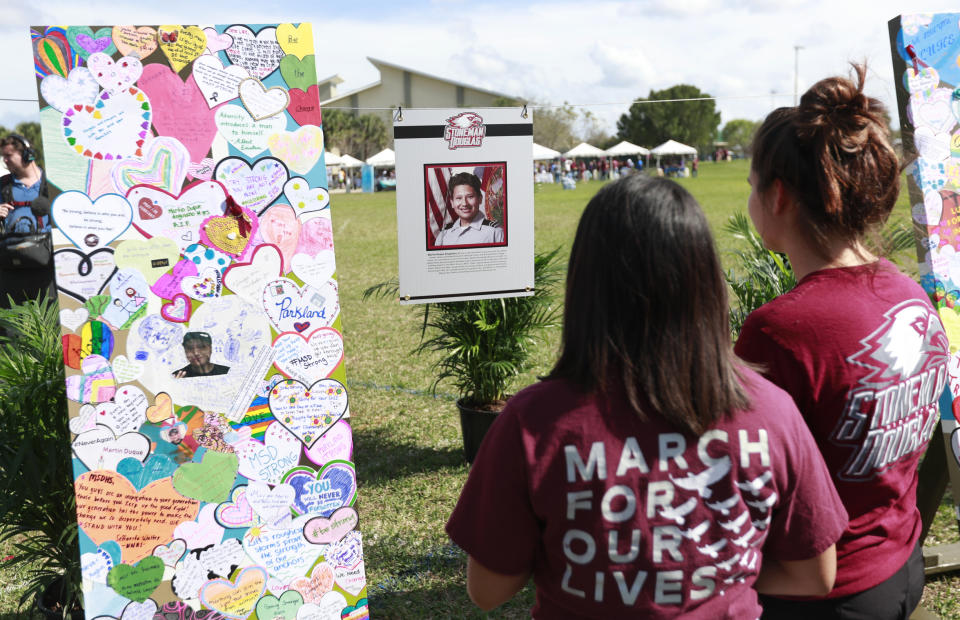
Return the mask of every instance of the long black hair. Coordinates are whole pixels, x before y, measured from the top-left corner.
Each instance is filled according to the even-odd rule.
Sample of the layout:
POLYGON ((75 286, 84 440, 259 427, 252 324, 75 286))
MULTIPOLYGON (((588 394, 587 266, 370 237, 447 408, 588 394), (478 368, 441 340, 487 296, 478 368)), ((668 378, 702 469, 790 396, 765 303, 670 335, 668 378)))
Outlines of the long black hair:
POLYGON ((730 337, 726 285, 708 223, 697 202, 684 188, 669 180, 633 175, 603 187, 587 205, 578 227, 569 262, 560 357, 548 378, 567 378, 588 392, 602 392, 621 382, 631 406, 642 417, 654 412, 678 427, 698 435, 723 416, 749 404, 740 379, 730 337))

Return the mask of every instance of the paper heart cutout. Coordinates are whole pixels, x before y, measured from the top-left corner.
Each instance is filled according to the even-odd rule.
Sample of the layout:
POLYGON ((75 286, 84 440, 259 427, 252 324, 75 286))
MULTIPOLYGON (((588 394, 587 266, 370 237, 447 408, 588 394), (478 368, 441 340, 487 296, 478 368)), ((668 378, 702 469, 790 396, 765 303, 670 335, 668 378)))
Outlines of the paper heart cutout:
POLYGON ((101 93, 93 105, 74 105, 64 113, 61 125, 64 138, 77 154, 95 160, 114 160, 133 155, 142 155, 141 147, 150 131, 153 108, 145 93, 135 88, 131 87, 122 91, 101 93))
POLYGON ((363 558, 362 536, 359 530, 354 530, 345 535, 342 539, 328 546, 325 558, 328 563, 335 566, 348 567, 356 566, 363 558))
POLYGON ((246 490, 248 485, 240 485, 233 489, 229 500, 218 505, 215 512, 216 521, 224 528, 242 528, 254 525, 256 522, 255 514, 253 508, 247 500, 246 495, 246 490))
POLYGON ((192 303, 187 295, 180 293, 176 293, 173 297, 173 301, 162 305, 161 308, 161 316, 168 321, 179 323, 184 323, 188 322, 192 314, 192 303))
POLYGON ((62 113, 74 105, 89 106, 94 105, 100 92, 100 88, 87 67, 75 67, 66 78, 54 74, 44 77, 40 85, 41 96, 52 107, 62 113))
POLYGON ((173 240, 162 237, 156 237, 145 240, 137 239, 131 239, 121 242, 115 251, 114 260, 119 269, 131 268, 136 269, 144 278, 148 285, 153 285, 164 273, 169 271, 178 262, 180 255, 180 250, 173 240))
POLYGON ((317 472, 310 468, 302 466, 292 469, 283 479, 295 490, 295 497, 292 507, 294 513, 298 515, 307 514, 312 515, 329 516, 340 507, 352 505, 356 496, 356 474, 353 464, 348 461, 330 461, 317 472))
POLYGON ((322 251, 333 251, 333 238, 332 223, 329 217, 329 211, 304 214, 300 219, 301 223, 300 235, 295 253, 315 257, 322 251))
POLYGON ((293 281, 286 278, 280 278, 266 283, 261 298, 264 311, 271 322, 278 332, 292 332, 299 331, 296 324, 308 322, 313 329, 330 326, 335 320, 340 309, 336 283, 331 280, 321 287, 317 288, 309 286, 300 287, 293 281))
POLYGON ((190 161, 199 161, 208 155, 217 132, 213 111, 209 108, 192 75, 184 81, 168 67, 161 63, 150 63, 144 67, 143 75, 138 82, 138 86, 149 96, 155 105, 153 125, 158 135, 175 137, 185 146, 190 154, 190 161))
POLYGON ((222 276, 220 271, 212 268, 207 267, 197 276, 188 276, 183 278, 181 286, 183 292, 189 297, 203 302, 219 297, 222 291, 222 276))
POLYGON ((174 567, 183 557, 187 550, 186 542, 182 539, 176 539, 164 545, 159 545, 154 548, 152 555, 161 559, 166 566, 174 567))
POLYGON ((261 214, 282 194, 289 175, 284 162, 272 157, 264 157, 251 164, 241 157, 226 157, 218 163, 214 172, 214 178, 225 186, 230 195, 242 206, 261 214))
POLYGON ((204 584, 200 591, 200 599, 203 605, 231 618, 245 618, 251 614, 257 601, 266 590, 267 573, 261 566, 251 566, 243 569, 234 582, 224 579, 214 579, 204 584))
POLYGON ((113 567, 107 575, 107 584, 122 596, 138 603, 142 603, 148 599, 163 579, 164 563, 160 558, 150 556, 143 559, 133 567, 124 563, 113 567))
POLYGON ((341 612, 347 608, 347 601, 343 594, 337 591, 330 591, 324 595, 318 603, 310 603, 306 604, 298 611, 297 620, 339 620, 341 617, 341 612))
POLYGON ((163 299, 175 299, 176 295, 180 294, 183 277, 198 275, 198 271, 195 264, 191 260, 181 259, 173 268, 172 273, 168 273, 163 275, 150 287, 152 292, 159 297, 163 299))
POLYGON ((187 497, 209 503, 218 503, 224 501, 229 495, 234 483, 238 469, 238 459, 235 454, 210 451, 206 451, 200 462, 185 463, 179 467, 173 476, 173 484, 178 493, 187 497))
MULTIPOLYGON (((221 543, 211 544, 199 552, 199 559, 204 569, 213 576, 226 577, 233 573, 240 564, 246 563, 244 552, 239 540, 235 538, 228 538, 221 543)), ((224 530, 220 529, 221 535, 224 530)))
POLYGON ((334 579, 336 584, 346 592, 354 596, 359 595, 366 585, 364 561, 361 559, 357 564, 351 567, 338 566, 334 566, 334 579))
MULTIPOLYGON (((215 520, 216 504, 206 504, 201 509, 195 521, 188 521, 180 524, 174 531, 174 537, 183 538, 190 549, 198 549, 218 544, 223 540, 224 528, 215 520)), ((230 571, 230 564, 238 562, 228 562, 227 566, 220 566, 219 576, 228 576, 230 571)), ((211 555, 215 558, 224 555, 215 552, 211 555)), ((214 570, 209 567, 204 563, 207 570, 214 570)))
MULTIPOLYGON (((112 248, 102 248, 87 254, 82 251, 72 248, 62 248, 54 252, 54 266, 58 290, 82 302, 101 293, 110 279, 116 271, 112 248)), ((99 312, 90 312, 90 316, 99 316, 99 312)))
POLYGON ((264 527, 259 528, 255 531, 250 531, 243 537, 242 544, 246 553, 255 564, 265 567, 270 575, 285 585, 304 574, 322 554, 326 546, 309 543, 302 535, 302 528, 308 517, 301 517, 292 521, 291 526, 283 529, 264 527))
POLYGON ((171 192, 179 191, 185 180, 190 159, 189 150, 175 137, 159 136, 152 139, 145 145, 143 154, 138 157, 119 159, 112 169, 111 176, 115 189, 121 194, 126 194, 129 189, 137 185, 146 184, 171 192))
POLYGON ((355 529, 359 521, 358 513, 352 506, 342 506, 334 511, 329 517, 313 517, 304 525, 304 535, 308 541, 317 544, 329 544, 337 542, 343 538, 346 534, 355 529))
POLYGON ((224 284, 229 290, 246 299, 254 299, 263 293, 264 285, 282 275, 282 259, 279 249, 271 244, 263 244, 256 248, 248 263, 236 263, 228 267, 224 274, 223 279, 224 284))
POLYGON ((950 151, 951 135, 945 132, 935 133, 930 127, 922 126, 915 130, 914 137, 915 145, 920 156, 931 162, 946 161, 950 156, 950 151))
POLYGON ((279 24, 276 28, 276 37, 281 49, 287 54, 292 54, 302 59, 307 55, 313 53, 313 37, 312 28, 310 23, 302 23, 296 26, 290 23, 279 24))
POLYGON ((243 67, 248 70, 251 76, 263 79, 277 69, 284 54, 277 41, 276 27, 266 27, 255 33, 245 25, 233 25, 226 29, 224 33, 231 36, 233 40, 232 45, 226 51, 227 56, 232 63, 243 67))
POLYGON ((299 88, 291 88, 288 92, 290 99, 287 111, 296 122, 301 126, 308 125, 314 125, 318 126, 322 125, 322 114, 319 102, 319 90, 317 84, 312 84, 305 91, 299 88))
POLYGON ((289 104, 289 96, 285 88, 279 87, 266 88, 258 79, 250 77, 241 81, 238 88, 239 96, 243 105, 254 119, 258 121, 275 115, 282 114, 289 104))
POLYGON ((71 432, 77 434, 94 429, 96 426, 96 408, 91 405, 82 405, 78 411, 78 415, 69 419, 68 425, 71 432))
POLYGON ((60 312, 60 321, 63 326, 72 331, 76 331, 76 328, 84 324, 89 319, 89 311, 85 308, 80 308, 76 309, 62 309, 60 312))
POLYGON ((124 56, 135 54, 142 60, 146 58, 158 48, 156 32, 152 27, 145 26, 136 27, 119 25, 112 28, 112 38, 118 51, 124 56))
POLYGON ((100 403, 108 401, 113 397, 116 391, 116 380, 108 361, 100 355, 89 355, 82 360, 81 367, 81 375, 71 375, 66 378, 66 393, 68 398, 77 402, 86 403, 100 403))
POLYGON ((938 72, 932 67, 922 67, 919 72, 914 71, 913 67, 908 67, 906 71, 907 87, 909 94, 920 92, 928 92, 938 86, 940 80, 938 72))
POLYGON ((290 508, 296 496, 296 492, 290 485, 284 484, 276 485, 272 490, 265 482, 253 481, 248 485, 245 498, 261 521, 273 527, 278 527, 284 522, 289 520, 291 516, 290 508))
POLYGON ((929 225, 936 225, 940 223, 943 213, 943 198, 939 192, 928 192, 924 194, 924 202, 925 222, 929 225))
POLYGON ((146 411, 146 416, 149 421, 155 424, 170 418, 173 416, 173 404, 172 400, 168 394, 164 392, 156 393, 153 405, 149 406, 146 411))
POLYGON ((344 349, 342 335, 334 328, 320 328, 313 331, 307 337, 300 333, 290 332, 281 333, 274 341, 274 366, 286 376, 308 385, 330 376, 341 363, 343 359, 344 349))
POLYGON ((213 215, 222 215, 227 195, 225 188, 216 181, 195 182, 186 187, 178 196, 148 185, 139 185, 131 188, 127 194, 127 201, 138 208, 133 214, 133 226, 146 237, 167 237, 174 240, 182 251, 193 243, 183 239, 183 232, 187 231, 196 233, 204 220, 213 215))
POLYGON ((208 268, 214 269, 223 273, 231 265, 232 261, 231 256, 211 247, 199 243, 195 243, 188 246, 183 252, 184 258, 191 261, 195 265, 198 272, 208 268))
POLYGON ((130 481, 137 490, 141 489, 155 481, 171 477, 178 466, 170 457, 160 454, 154 454, 145 460, 129 457, 121 459, 117 464, 116 471, 130 481))
POLYGON ((341 419, 317 440, 309 449, 305 448, 305 453, 308 459, 314 463, 321 466, 333 460, 351 460, 353 447, 352 430, 346 419, 341 419))
POLYGON ((936 88, 928 96, 918 93, 911 96, 908 106, 908 113, 917 128, 924 126, 928 127, 936 133, 949 131, 956 125, 957 121, 952 109, 952 93, 951 89, 936 88))
MULTIPOLYGON (((310 604, 320 604, 326 594, 332 590, 334 583, 334 576, 332 566, 325 562, 321 562, 314 567, 309 577, 302 577, 295 580, 291 583, 291 588, 299 592, 303 597, 304 602, 310 604)), ((336 611, 336 617, 339 617, 339 613, 340 607, 336 611)))
POLYGON ((301 59, 293 55, 287 55, 280 61, 280 71, 282 76, 288 85, 292 88, 306 89, 311 85, 317 83, 316 66, 314 54, 310 54, 305 56, 301 59))
POLYGON ((239 218, 231 215, 223 216, 211 216, 202 223, 200 229, 201 240, 205 245, 215 248, 233 256, 238 257, 242 255, 259 228, 258 219, 255 213, 249 209, 243 209, 243 219, 250 228, 241 233, 239 218))
POLYGON ((283 258, 283 273, 290 271, 291 260, 297 249, 301 232, 301 223, 290 205, 280 204, 275 204, 263 213, 260 220, 261 228, 261 237, 268 243, 275 245, 280 251, 283 258))
POLYGON ((293 273, 306 284, 315 288, 320 289, 332 278, 336 270, 335 256, 333 250, 322 250, 313 257, 306 254, 296 254, 292 257, 291 266, 293 273))
POLYGON ((209 181, 213 175, 215 165, 215 161, 210 158, 204 158, 199 162, 195 163, 191 162, 188 166, 187 175, 193 179, 209 181))
POLYGON ((216 54, 205 54, 198 57, 193 63, 192 74, 209 107, 211 108, 239 97, 239 88, 242 81, 250 77, 249 71, 238 65, 232 64, 225 67, 216 54))
POLYGON ((275 115, 256 122, 244 107, 232 103, 217 107, 214 113, 215 124, 221 135, 235 148, 248 158, 253 158, 268 148, 268 140, 272 135, 284 130, 287 124, 286 118, 282 115, 275 115))
POLYGON ((139 429, 146 419, 147 400, 145 394, 137 386, 125 385, 117 389, 112 402, 103 403, 96 407, 97 413, 97 423, 107 425, 115 434, 119 435, 139 429))
POLYGON ((119 384, 128 383, 136 380, 142 375, 144 368, 143 364, 129 360, 125 355, 120 355, 113 358, 111 365, 116 379, 119 384))
POLYGON ((142 602, 132 601, 125 606, 120 616, 120 620, 153 620, 158 608, 156 602, 152 599, 148 599, 142 602))
POLYGON ((301 594, 294 590, 288 590, 278 598, 272 595, 266 595, 257 602, 256 607, 257 618, 277 620, 296 620, 297 611, 303 604, 304 600, 301 594))
POLYGON ((157 35, 161 50, 166 57, 174 71, 178 72, 186 66, 190 64, 205 51, 207 45, 206 36, 203 30, 195 26, 163 25, 158 28, 157 35))
POLYGON ((232 445, 240 461, 239 474, 251 480, 258 480, 274 485, 279 484, 287 471, 296 466, 299 459, 302 444, 296 437, 280 424, 273 422, 268 425, 262 442, 250 438, 250 427, 241 427, 231 435, 225 435, 224 439, 232 445))
POLYGON ((164 603, 157 615, 153 620, 225 620, 225 617, 218 612, 213 610, 203 609, 196 611, 186 603, 179 601, 170 602, 164 603))
POLYGON ((57 26, 50 26, 42 34, 32 29, 30 31, 31 43, 33 50, 36 74, 41 77, 50 74, 56 74, 66 78, 68 73, 79 61, 79 55, 72 50, 64 29, 57 26))
POLYGON ((207 48, 206 52, 211 55, 215 55, 217 52, 228 49, 232 45, 233 39, 230 35, 218 33, 216 29, 211 27, 208 27, 203 29, 207 39, 207 48))
POLYGON ((117 50, 112 40, 110 28, 102 28, 94 32, 89 26, 69 26, 66 31, 66 36, 71 45, 71 49, 87 60, 91 54, 101 52, 111 56, 117 50))
POLYGON ((68 191, 60 194, 52 203, 51 214, 56 225, 74 246, 87 252, 91 252, 108 245, 122 234, 130 225, 133 215, 132 208, 124 197, 116 194, 106 194, 93 201, 84 193, 77 191, 68 191))
POLYGON ((83 553, 81 556, 81 572, 84 579, 106 584, 107 573, 113 568, 114 563, 109 553, 98 547, 96 553, 83 553))
POLYGON ((150 453, 150 440, 139 432, 130 432, 120 436, 115 436, 112 430, 103 425, 98 425, 93 429, 79 434, 72 443, 72 449, 75 456, 90 470, 108 470, 115 471, 119 462, 126 458, 134 458, 144 462, 150 453))
POLYGON ((87 66, 96 82, 108 93, 115 95, 135 85, 142 73, 144 67, 138 57, 132 56, 125 56, 115 61, 108 53, 98 52, 90 55, 87 59, 87 66))
POLYGON ((275 385, 268 399, 271 412, 280 424, 284 426, 309 448, 321 436, 346 413, 348 404, 346 388, 336 379, 323 379, 308 387, 299 381, 289 379, 275 385))
POLYGON ((311 188, 309 184, 305 179, 298 177, 293 177, 283 185, 283 193, 298 215, 316 211, 320 211, 327 208, 330 200, 329 193, 326 189, 321 187, 311 188))
POLYGON ((319 127, 308 125, 299 127, 295 132, 284 131, 275 133, 268 137, 267 144, 272 154, 285 162, 290 170, 306 175, 319 161, 323 153, 324 144, 322 132, 319 127))

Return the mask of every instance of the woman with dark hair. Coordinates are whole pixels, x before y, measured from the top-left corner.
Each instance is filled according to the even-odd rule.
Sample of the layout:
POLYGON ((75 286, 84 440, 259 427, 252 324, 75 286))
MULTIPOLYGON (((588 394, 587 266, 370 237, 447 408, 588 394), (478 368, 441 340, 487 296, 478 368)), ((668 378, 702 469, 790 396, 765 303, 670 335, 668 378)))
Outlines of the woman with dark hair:
POLYGON ((882 103, 863 94, 865 67, 855 65, 856 81, 837 77, 821 80, 803 95, 798 107, 780 108, 769 115, 754 137, 749 213, 767 248, 787 253, 799 283, 794 289, 753 312, 746 321, 735 349, 739 357, 762 366, 766 376, 793 396, 822 453, 851 520, 837 544, 837 575, 834 589, 823 599, 803 601, 763 597, 764 618, 867 618, 877 620, 909 617, 921 598, 924 578, 920 539, 921 519, 916 504, 917 466, 938 420, 937 401, 947 382, 948 343, 940 319, 921 288, 885 259, 877 257, 865 243, 865 238, 888 219, 899 190, 899 161, 891 145, 882 103))
POLYGON ((589 203, 580 220, 569 262, 561 355, 547 379, 514 395, 485 438, 446 531, 468 553, 467 588, 476 605, 488 610, 511 598, 533 575, 537 596, 534 618, 618 617, 757 618, 761 612, 756 591, 796 595, 828 593, 833 582, 833 544, 848 522, 819 453, 794 404, 786 394, 737 361, 729 340, 726 286, 706 218, 691 195, 672 181, 633 175, 603 187, 589 203))

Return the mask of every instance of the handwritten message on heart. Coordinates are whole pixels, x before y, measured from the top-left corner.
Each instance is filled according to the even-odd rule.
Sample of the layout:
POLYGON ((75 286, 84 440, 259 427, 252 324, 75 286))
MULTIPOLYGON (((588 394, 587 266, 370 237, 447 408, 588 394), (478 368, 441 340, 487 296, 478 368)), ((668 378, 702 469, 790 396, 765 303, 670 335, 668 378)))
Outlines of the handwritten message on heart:
POLYGON ((120 595, 137 603, 144 603, 153 593, 162 580, 164 569, 164 562, 159 558, 150 556, 143 559, 134 566, 123 564, 115 565, 107 575, 107 584, 120 595))
POLYGON ((290 103, 286 110, 299 125, 313 125, 320 126, 322 123, 322 115, 319 103, 319 89, 317 84, 312 84, 305 90, 298 88, 291 88, 288 92, 290 99, 290 103))
POLYGON ((248 157, 254 157, 267 149, 269 137, 285 129, 287 121, 282 115, 272 116, 259 121, 254 120, 243 106, 228 104, 216 108, 214 116, 216 127, 224 138, 234 147, 248 157))
POLYGON ((89 317, 89 313, 86 308, 79 308, 74 310, 68 309, 62 309, 60 312, 60 321, 63 326, 72 331, 87 321, 89 317))
POLYGON ((272 27, 265 27, 255 34, 251 29, 243 25, 235 25, 226 29, 225 33, 231 36, 233 40, 231 47, 225 51, 231 63, 245 67, 251 76, 263 79, 277 69, 284 53, 277 41, 276 28, 272 27))
POLYGON ((163 25, 158 28, 157 35, 161 50, 168 59, 173 70, 177 72, 191 63, 205 51, 207 45, 206 36, 203 30, 195 26, 184 27, 179 25, 163 25))
POLYGON ((148 485, 140 491, 135 490, 132 484, 116 472, 95 470, 80 475, 75 482, 78 522, 86 534, 97 544, 116 539, 121 547, 123 562, 136 562, 150 555, 155 546, 171 540, 174 529, 182 522, 194 519, 199 509, 198 502, 181 496, 175 491, 169 478, 162 479, 148 485), (117 531, 123 531, 123 535, 118 538, 117 531))
POLYGON ((157 49, 157 39, 156 32, 152 27, 144 26, 139 27, 119 25, 112 28, 112 38, 118 51, 124 56, 135 54, 141 59, 145 59, 157 49))
POLYGON ((262 158, 251 164, 241 157, 227 157, 219 162, 214 171, 214 179, 222 183, 239 204, 254 211, 259 215, 283 193, 289 177, 287 169, 283 162, 273 157, 262 158))
POLYGON ((54 251, 54 266, 58 289, 80 301, 85 301, 90 297, 100 294, 116 270, 112 248, 103 248, 87 254, 79 250, 71 248, 65 248, 54 251))
POLYGON ((41 95, 50 106, 62 113, 76 105, 91 106, 95 104, 100 91, 100 87, 87 67, 76 67, 64 78, 55 74, 48 75, 42 81, 40 87, 41 95))
POLYGON ((303 537, 303 527, 308 517, 301 517, 292 521, 291 527, 279 529, 265 527, 248 531, 242 542, 247 555, 257 564, 266 568, 270 575, 286 585, 292 580, 305 574, 309 568, 323 552, 326 546, 312 544, 303 537))
MULTIPOLYGON (((291 588, 295 590, 301 594, 305 603, 319 605, 327 593, 331 592, 334 584, 334 578, 332 566, 325 562, 321 562, 314 567, 309 577, 302 577, 295 580, 291 583, 291 588)), ((338 617, 340 610, 345 604, 345 599, 343 605, 337 608, 335 612, 338 617)), ((303 617, 298 615, 298 619, 303 617)))
POLYGON ((177 293, 172 296, 173 301, 162 305, 161 308, 161 316, 166 320, 177 323, 185 323, 189 321, 192 313, 192 305, 189 297, 182 293, 177 293))
POLYGON ((108 360, 98 355, 89 355, 83 359, 80 370, 82 374, 66 376, 66 394, 68 399, 83 403, 99 403, 109 401, 114 395, 116 391, 116 380, 108 360))
POLYGON ((257 78, 249 78, 242 81, 238 88, 239 96, 243 105, 254 119, 258 121, 271 116, 282 114, 289 104, 289 96, 285 88, 279 87, 265 87, 257 78))
POLYGON ((267 209, 261 216, 261 235, 266 242, 275 245, 280 251, 283 261, 283 272, 289 271, 292 258, 298 246, 301 233, 301 224, 294 211, 289 205, 277 203, 267 209))
POLYGON ((304 529, 304 535, 308 541, 318 544, 329 544, 341 540, 346 534, 355 529, 359 521, 358 513, 352 506, 342 506, 334 511, 329 517, 315 517, 306 522, 304 529))
POLYGON ((287 55, 280 61, 280 71, 282 76, 289 86, 293 88, 306 89, 311 85, 317 83, 315 56, 311 54, 304 57, 302 60, 294 55, 287 55))
POLYGON ((211 216, 202 223, 200 229, 200 235, 202 243, 237 258, 243 255, 251 239, 255 237, 259 224, 257 216, 251 209, 242 209, 243 215, 239 218, 233 215, 225 216, 211 216), (241 232, 240 227, 241 217, 248 227, 241 232))
POLYGON ((158 545, 152 552, 153 556, 160 558, 166 566, 174 567, 183 557, 187 550, 186 542, 181 539, 176 539, 165 545, 158 545))
POLYGON ((270 618, 274 620, 296 620, 297 611, 303 604, 304 600, 301 594, 294 590, 288 590, 278 598, 272 595, 265 596, 258 601, 256 607, 257 618, 270 618))
POLYGON ((183 239, 185 231, 196 235, 202 222, 213 215, 222 215, 226 198, 226 191, 220 183, 213 181, 201 181, 186 187, 182 193, 175 195, 148 185, 134 186, 127 194, 127 201, 136 207, 133 218, 133 226, 146 237, 167 237, 175 241, 182 251, 193 242, 183 239))
POLYGON ((152 286, 163 274, 171 269, 179 261, 180 251, 177 245, 173 240, 163 237, 156 237, 146 240, 127 240, 120 243, 115 251, 114 258, 118 268, 129 268, 136 269, 144 278, 147 283, 152 286))
POLYGON ((296 494, 295 490, 289 484, 280 484, 271 489, 265 482, 253 481, 247 486, 246 498, 262 522, 276 528, 283 522, 291 519, 291 512, 290 508, 294 501, 296 494))
POLYGON ((148 403, 144 392, 136 386, 126 385, 120 387, 115 394, 113 402, 100 404, 97 408, 97 423, 106 425, 118 435, 139 429, 146 420, 146 411, 148 403))
POLYGON ((179 192, 185 180, 190 160, 190 155, 186 147, 175 138, 166 136, 158 136, 147 143, 141 156, 121 159, 114 166, 111 172, 111 177, 115 190, 124 195, 129 189, 139 184, 147 184, 171 192, 179 192))
POLYGON ((266 284, 282 275, 282 260, 279 250, 271 244, 264 244, 257 247, 253 254, 249 263, 236 263, 228 267, 224 275, 224 284, 229 290, 246 299, 254 299, 262 293, 266 284))
POLYGON ((304 179, 299 177, 295 177, 286 182, 283 187, 283 192, 290 204, 298 215, 315 211, 319 211, 328 207, 330 199, 328 191, 321 187, 311 188, 308 182, 304 179))
POLYGON ((239 528, 252 526, 256 521, 255 514, 252 507, 246 497, 246 493, 247 485, 240 485, 233 489, 229 500, 218 505, 215 511, 215 517, 218 523, 225 528, 239 528))
MULTIPOLYGON (((215 516, 216 504, 205 504, 201 509, 196 520, 182 523, 174 532, 174 536, 185 540, 189 548, 199 549, 220 543, 223 539, 225 529, 216 522, 215 516)), ((221 576, 228 576, 230 571, 228 565, 222 568, 221 576)), ((174 483, 176 488, 176 479, 174 483)))
POLYGON ((301 127, 293 132, 284 131, 275 133, 269 136, 267 140, 267 145, 273 155, 286 162, 290 170, 303 174, 308 173, 318 163, 323 152, 323 134, 319 127, 307 125, 301 127))
POLYGON ((319 289, 325 285, 332 277, 336 270, 335 258, 333 250, 322 250, 313 257, 306 254, 295 254, 291 262, 292 272, 306 284, 319 289))
POLYGON ((188 297, 201 301, 207 301, 219 297, 222 291, 222 275, 219 270, 207 267, 201 271, 198 276, 188 276, 183 278, 181 285, 182 290, 188 297))
POLYGON ((106 194, 93 201, 84 193, 77 191, 70 191, 59 194, 51 206, 51 214, 57 227, 76 247, 88 252, 104 247, 119 237, 130 225, 133 214, 131 206, 124 197, 116 194, 106 194))
POLYGON ((323 465, 334 460, 351 460, 353 447, 352 430, 346 419, 342 419, 335 424, 308 449, 305 449, 305 453, 309 460, 318 465, 323 465))
POLYGON ((213 111, 209 108, 192 75, 184 81, 168 67, 157 63, 145 65, 142 76, 137 85, 148 95, 155 105, 153 124, 159 135, 175 137, 188 149, 191 161, 197 162, 207 157, 217 132, 213 111))
POLYGON ((150 128, 153 108, 147 96, 134 87, 114 93, 103 91, 93 105, 74 105, 66 110, 61 123, 64 139, 78 155, 97 160, 113 160, 142 153, 141 149, 150 128))
POLYGON ((116 470, 118 464, 122 459, 133 458, 143 462, 150 453, 150 440, 145 436, 136 432, 130 432, 116 437, 113 431, 102 425, 97 425, 94 429, 82 432, 71 442, 74 455, 90 470, 116 470))
POLYGON ((318 515, 326 517, 342 506, 350 505, 354 502, 356 494, 356 475, 353 464, 347 461, 330 461, 318 473, 308 467, 297 467, 284 477, 284 481, 295 489, 296 493, 292 508, 297 515, 305 514, 318 515))
POLYGON ((249 73, 244 67, 234 64, 224 67, 218 56, 211 54, 205 54, 200 56, 194 61, 192 74, 209 107, 211 108, 240 97, 239 87, 242 81, 250 77, 249 73))
POLYGON ((311 332, 308 336, 295 332, 280 333, 274 341, 274 365, 286 376, 309 385, 330 376, 343 360, 344 349, 342 335, 334 328, 320 328, 311 332))
POLYGON ((336 584, 349 594, 356 596, 362 591, 366 584, 364 562, 362 558, 357 564, 351 567, 347 567, 338 565, 334 567, 334 576, 336 584))
POLYGON ((246 618, 251 614, 257 602, 266 590, 267 573, 261 566, 253 566, 242 569, 235 582, 224 579, 215 579, 204 584, 200 591, 200 599, 204 606, 231 618, 246 618))
POLYGON ((335 288, 326 287, 318 288, 307 286, 301 287, 288 278, 279 278, 267 283, 262 292, 262 307, 268 318, 278 332, 301 332, 331 325, 339 312, 339 303, 335 288))
POLYGON ((170 457, 160 454, 155 454, 144 460, 133 457, 127 457, 117 463, 116 471, 130 481, 136 489, 140 490, 155 481, 172 476, 178 465, 170 457))
POLYGON ((270 409, 277 421, 288 429, 308 447, 309 447, 347 412, 347 391, 341 383, 334 379, 323 379, 308 387, 301 382, 291 379, 279 383, 272 389, 268 399, 270 409))
POLYGON ((233 433, 227 435, 223 438, 233 447, 239 459, 239 473, 250 480, 258 480, 275 485, 280 483, 284 474, 298 463, 302 443, 296 437, 280 424, 273 422, 267 428, 262 442, 250 438, 250 427, 242 427, 233 433))
POLYGON ((207 49, 206 51, 208 55, 215 55, 217 52, 228 49, 233 43, 233 39, 230 35, 218 33, 216 29, 211 27, 207 27, 203 29, 207 39, 207 49))

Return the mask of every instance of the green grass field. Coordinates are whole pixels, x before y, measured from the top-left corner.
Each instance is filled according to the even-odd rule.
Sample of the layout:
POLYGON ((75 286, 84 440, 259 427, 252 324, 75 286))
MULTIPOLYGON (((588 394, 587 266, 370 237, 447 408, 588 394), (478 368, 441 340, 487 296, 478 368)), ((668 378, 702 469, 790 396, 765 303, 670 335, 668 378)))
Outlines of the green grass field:
MULTIPOLYGON (((465 557, 446 537, 443 526, 454 505, 469 470, 463 460, 458 416, 449 389, 441 385, 436 396, 430 394, 432 358, 411 355, 421 332, 415 309, 400 306, 395 300, 361 300, 365 288, 397 275, 395 193, 333 195, 332 202, 347 368, 355 442, 355 459, 360 483, 358 507, 365 548, 371 615, 376 618, 526 618, 534 596, 530 585, 510 603, 488 615, 476 611, 465 594, 465 557)), ((698 178, 680 181, 699 199, 717 236, 717 243, 728 263, 736 241, 721 229, 732 212, 745 211, 748 193, 746 161, 717 164, 704 161, 698 178)), ((535 188, 536 247, 539 251, 561 246, 565 263, 580 212, 602 183, 587 182, 570 192, 548 185, 535 188)), ((945 618, 960 618, 960 577, 950 576, 929 582, 923 605, 945 618)), ((550 368, 556 352, 559 330, 552 330, 538 350, 533 368, 515 380, 514 390, 527 385, 550 368)), ((0 562, 0 620, 21 616, 1 613, 14 612, 23 572, 4 570, 0 562)), ((942 506, 928 544, 960 541, 948 500, 942 506)), ((909 224, 909 211, 904 193, 895 218, 909 224)), ((908 253, 897 261, 913 272, 915 259, 908 253)), ((0 548, 0 559, 15 551, 0 548)))

